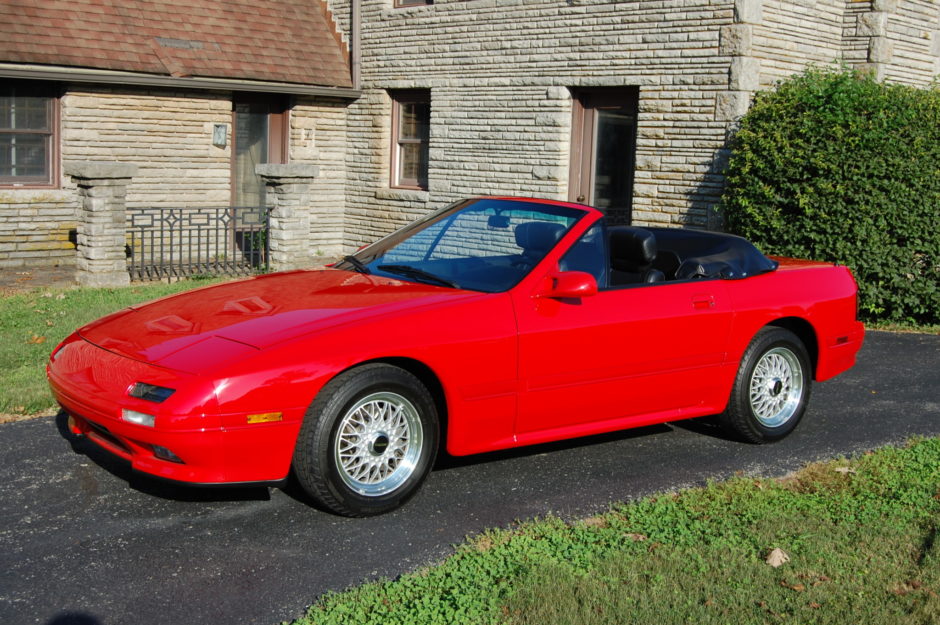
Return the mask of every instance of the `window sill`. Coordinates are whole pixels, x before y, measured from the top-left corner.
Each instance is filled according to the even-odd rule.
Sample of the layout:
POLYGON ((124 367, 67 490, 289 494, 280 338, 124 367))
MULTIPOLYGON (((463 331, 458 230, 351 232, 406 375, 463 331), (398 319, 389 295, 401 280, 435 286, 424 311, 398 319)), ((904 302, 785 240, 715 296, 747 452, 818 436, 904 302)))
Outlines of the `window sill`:
POLYGON ((60 188, 59 186, 54 183, 46 182, 20 182, 0 181, 0 189, 9 190, 52 190, 60 188))
POLYGON ((384 188, 376 191, 375 194, 376 199, 421 202, 427 203, 430 199, 430 195, 429 191, 425 190, 401 188, 384 188))

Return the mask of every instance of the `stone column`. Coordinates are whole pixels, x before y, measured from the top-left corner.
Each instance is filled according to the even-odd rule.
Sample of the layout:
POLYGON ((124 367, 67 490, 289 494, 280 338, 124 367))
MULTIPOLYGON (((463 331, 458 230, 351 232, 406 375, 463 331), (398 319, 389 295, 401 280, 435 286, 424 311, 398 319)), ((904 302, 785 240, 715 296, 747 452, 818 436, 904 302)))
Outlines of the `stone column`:
POLYGON ((289 164, 262 164, 256 166, 256 172, 264 180, 267 191, 266 196, 267 206, 270 211, 269 242, 271 268, 275 270, 294 269, 311 265, 310 232, 312 206, 311 186, 320 171, 316 165, 300 163, 289 164))
POLYGON ((762 0, 734 0, 734 23, 721 27, 720 32, 719 54, 730 57, 728 91, 717 93, 715 120, 733 122, 738 121, 748 110, 753 93, 760 88, 761 61, 753 54, 752 46, 753 30, 762 23, 762 0))
POLYGON ((864 71, 868 71, 877 81, 884 81, 887 66, 892 62, 894 53, 894 44, 888 36, 888 25, 889 15, 898 9, 898 0, 872 0, 872 11, 858 14, 856 33, 858 37, 869 37, 867 62, 858 67, 864 71))
POLYGON ((127 269, 125 248, 126 190, 137 170, 136 164, 109 162, 75 162, 65 164, 64 173, 70 176, 77 185, 80 199, 80 211, 77 229, 77 270, 76 279, 79 284, 98 287, 127 285, 130 281, 127 269))

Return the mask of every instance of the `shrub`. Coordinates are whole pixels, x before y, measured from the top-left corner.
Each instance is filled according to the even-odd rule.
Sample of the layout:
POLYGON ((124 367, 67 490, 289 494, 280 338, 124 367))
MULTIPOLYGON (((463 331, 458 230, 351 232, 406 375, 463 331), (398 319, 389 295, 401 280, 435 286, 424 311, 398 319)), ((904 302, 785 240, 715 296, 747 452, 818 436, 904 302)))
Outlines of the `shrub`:
POLYGON ((940 322, 940 89, 918 89, 906 86, 881 84, 857 71, 812 69, 778 84, 775 90, 759 93, 731 142, 732 151, 721 208, 729 230, 753 240, 765 253, 840 262, 852 268, 860 287, 860 309, 864 319, 934 323, 940 322))

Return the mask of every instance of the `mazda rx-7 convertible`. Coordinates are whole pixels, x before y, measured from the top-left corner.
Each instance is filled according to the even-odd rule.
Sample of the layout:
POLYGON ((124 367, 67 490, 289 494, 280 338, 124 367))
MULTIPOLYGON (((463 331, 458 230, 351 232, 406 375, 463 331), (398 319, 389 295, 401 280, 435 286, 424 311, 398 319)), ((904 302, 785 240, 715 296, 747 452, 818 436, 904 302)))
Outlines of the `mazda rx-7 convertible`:
POLYGON ((291 472, 316 503, 341 515, 374 515, 400 506, 421 487, 442 444, 451 455, 465 455, 710 415, 736 437, 757 444, 781 439, 795 428, 806 410, 812 383, 830 378, 853 366, 865 332, 856 317, 856 284, 848 268, 823 262, 767 258, 742 237, 693 230, 609 225, 601 211, 581 205, 521 198, 475 198, 440 209, 327 268, 276 273, 207 287, 121 310, 79 329, 53 351, 47 378, 74 434, 84 436, 147 474, 190 484, 281 483, 291 472))

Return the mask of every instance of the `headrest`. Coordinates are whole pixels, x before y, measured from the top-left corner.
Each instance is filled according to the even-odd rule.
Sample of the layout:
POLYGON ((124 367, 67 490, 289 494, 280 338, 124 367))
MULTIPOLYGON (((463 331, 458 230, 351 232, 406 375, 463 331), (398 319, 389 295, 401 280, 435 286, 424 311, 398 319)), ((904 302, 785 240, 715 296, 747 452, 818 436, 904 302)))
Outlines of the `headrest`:
POLYGON ((553 247, 562 236, 565 230, 564 226, 558 223, 546 222, 526 222, 516 226, 514 232, 516 244, 527 251, 538 252, 546 252, 553 247))
POLYGON ((623 260, 638 265, 650 265, 657 255, 657 248, 655 236, 651 231, 640 228, 629 226, 614 226, 609 228, 610 253, 612 259, 623 260))

